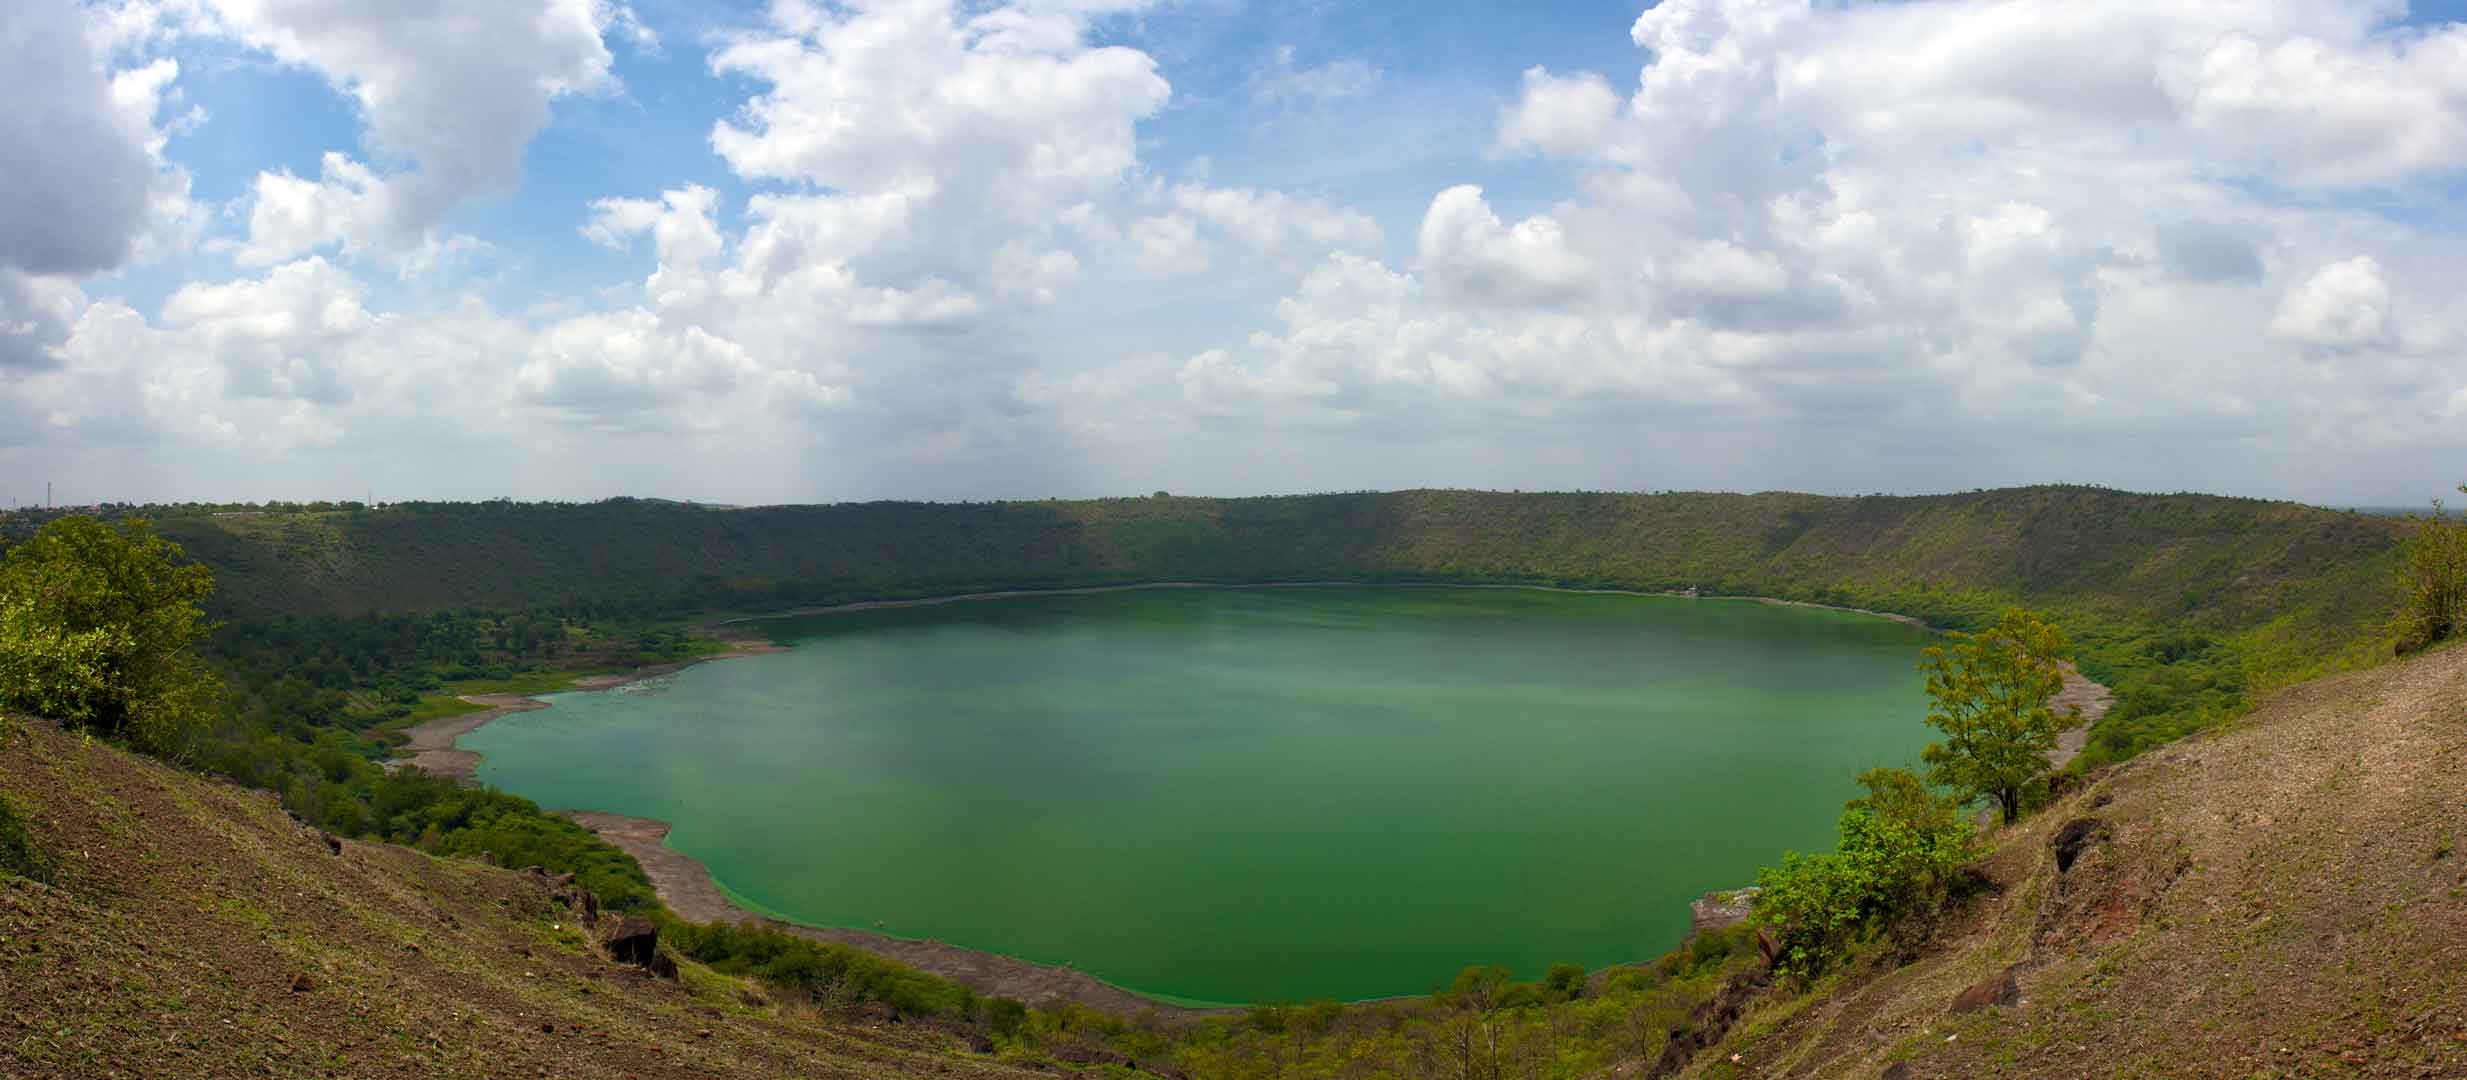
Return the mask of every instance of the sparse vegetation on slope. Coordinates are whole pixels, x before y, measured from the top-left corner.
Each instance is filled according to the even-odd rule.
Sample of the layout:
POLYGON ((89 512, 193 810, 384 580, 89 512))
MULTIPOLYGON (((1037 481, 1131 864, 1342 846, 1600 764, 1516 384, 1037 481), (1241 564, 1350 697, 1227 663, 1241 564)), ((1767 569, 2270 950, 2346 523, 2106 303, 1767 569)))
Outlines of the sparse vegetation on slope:
POLYGON ((2397 649, 2402 653, 2419 649, 2467 632, 2467 522, 2444 517, 2437 501, 2433 514, 2416 520, 2403 545, 2403 561, 2398 583, 2400 600, 2396 623, 2397 649))
POLYGON ((1726 1041, 1694 1059, 1687 1075, 1832 1078, 1893 1077, 2152 1076, 2467 1076, 2467 864, 2456 855, 2467 797, 2467 648, 2445 647, 2394 665, 2320 680, 2278 694, 2232 728, 2146 754, 2003 834, 1981 866, 1993 886, 1948 914, 1922 949, 1871 948, 1805 993, 1776 992, 1748 1010, 1726 1041))
POLYGON ((114 1076, 215 1080, 228 1077, 745 1078, 1005 1077, 1039 1075, 967 1049, 970 1031, 832 1009, 688 962, 674 982, 604 958, 548 876, 429 856, 405 847, 344 842, 338 853, 265 796, 195 776, 35 720, 0 738, 0 797, 18 808, 33 841, 56 858, 49 885, 0 872, 0 1076, 16 1080, 114 1076))

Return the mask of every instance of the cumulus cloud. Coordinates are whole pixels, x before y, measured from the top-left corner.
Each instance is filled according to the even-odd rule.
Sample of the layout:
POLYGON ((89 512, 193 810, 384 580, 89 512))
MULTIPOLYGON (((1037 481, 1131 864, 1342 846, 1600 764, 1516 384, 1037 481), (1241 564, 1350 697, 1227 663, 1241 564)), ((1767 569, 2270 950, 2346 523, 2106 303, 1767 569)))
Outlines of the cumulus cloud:
MULTIPOLYGON (((25 0, 0 9, 0 124, 0 369, 49 363, 83 298, 72 279, 111 270, 183 246, 198 227, 199 215, 188 199, 189 176, 162 159, 170 129, 156 127, 156 116, 178 95, 170 86, 180 70, 169 58, 113 72, 80 10, 65 0, 25 0)), ((174 128, 195 122, 194 109, 171 122, 174 128)))
POLYGON ((152 134, 147 122, 114 98, 114 87, 73 6, 65 0, 25 0, 0 7, 0 97, 10 104, 0 111, 0 220, 0 264, 28 274, 86 274, 115 268, 127 260, 145 224, 156 171, 147 147, 152 134))
POLYGON ((2397 266, 2455 289, 2461 275, 2436 236, 2336 206, 2338 190, 2420 183, 2458 170, 2462 28, 2398 29, 2391 7, 2293 2, 1825 5, 1796 0, 1665 0, 1632 25, 1645 62, 1624 97, 1603 75, 1528 68, 1519 97, 1500 112, 1492 152, 1560 163, 1580 194, 1509 225, 1476 187, 1444 188, 1425 212, 1409 274, 1367 259, 1331 261, 1276 307, 1277 328, 1191 356, 1179 388, 1236 414, 1272 400, 1325 403, 1331 416, 1446 407, 1470 434, 1535 416, 1654 415, 1679 405, 1764 431, 1784 418, 1875 427, 1899 416, 1946 434, 2031 431, 2062 445, 2138 423, 2194 441, 2307 430, 2301 410, 2347 415, 2379 399, 2390 439, 2458 440, 2433 424, 2450 389, 2415 373, 2456 333, 2393 320, 2397 266), (2299 351, 2328 348, 2372 361, 2330 370, 2297 365, 2299 351), (2333 195, 2273 200, 2269 185, 2333 195))
POLYGON ((2309 345, 2340 350, 2386 343, 2391 339, 2390 317, 2391 293, 2379 262, 2367 254, 2321 267, 2287 291, 2269 325, 2270 333, 2309 345))
MULTIPOLYGON (((191 282, 154 307, 0 247, 0 353, 46 361, 0 371, 0 462, 159 442, 162 462, 340 462, 367 448, 498 455, 521 466, 480 474, 598 478, 602 492, 670 476, 679 492, 779 498, 1402 485, 1940 487, 2050 479, 2325 492, 2430 452, 2467 451, 2458 378, 2467 317, 2454 238, 2388 206, 2450 208, 2461 171, 2460 26, 2401 27, 2397 4, 2299 0, 1870 4, 1772 0, 1662 0, 1627 27, 1636 65, 1596 74, 1549 56, 1499 58, 1514 97, 1410 178, 1381 162, 1322 188, 1278 189, 1272 151, 1222 182, 1165 116, 1172 73, 1141 48, 1136 0, 773 0, 752 25, 696 39, 724 106, 692 120, 729 183, 624 175, 561 207, 569 241, 649 259, 635 281, 500 304, 523 283, 378 282, 369 256, 411 273, 482 242, 439 234, 444 206, 519 183, 524 152, 563 96, 615 92, 610 46, 659 47, 621 7, 577 0, 366 7, 323 0, 136 0, 91 11, 86 39, 127 62, 101 96, 137 189, 98 264, 121 265, 198 228, 163 143, 187 121, 162 29, 216 34, 323 78, 356 105, 367 134, 295 173, 267 166, 248 188, 232 279, 191 282), (510 436, 437 432, 439 403, 510 436), (448 22, 508 48, 447 48, 448 22)), ((1277 49, 1220 106, 1261 116, 1365 93, 1415 93, 1360 60, 1277 49)), ((23 251, 77 251, 85 234, 52 220, 27 223, 23 251)))
POLYGON ((1584 290, 1592 272, 1582 256, 1571 250, 1559 222, 1546 215, 1535 215, 1508 227, 1494 213, 1477 185, 1461 185, 1439 192, 1427 209, 1418 235, 1420 270, 1461 301, 1479 303, 1494 300, 1545 304, 1574 297, 1584 290))
POLYGON ((314 180, 272 170, 256 178, 244 262, 267 265, 331 245, 390 253, 416 252, 435 241, 430 232, 447 209, 470 196, 507 194, 520 182, 524 149, 549 122, 552 101, 564 95, 606 93, 616 88, 604 36, 615 33, 640 43, 647 35, 628 8, 600 0, 448 0, 432 3, 374 5, 344 0, 206 0, 184 22, 189 32, 228 36, 281 62, 313 71, 355 104, 365 124, 368 162, 330 151, 314 180), (375 161, 404 163, 401 170, 383 170, 375 161))

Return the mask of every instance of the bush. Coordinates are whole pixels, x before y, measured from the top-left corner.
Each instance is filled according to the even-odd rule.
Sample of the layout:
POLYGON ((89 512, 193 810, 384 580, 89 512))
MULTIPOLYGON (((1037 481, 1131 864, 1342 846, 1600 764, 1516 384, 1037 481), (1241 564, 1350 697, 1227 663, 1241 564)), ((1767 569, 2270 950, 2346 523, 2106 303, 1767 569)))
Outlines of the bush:
POLYGON ((2431 516, 2419 519, 2402 545, 2403 561, 2399 579, 2400 603, 2396 622, 2397 650, 2402 653, 2420 649, 2467 631, 2467 522, 2445 519, 2438 501, 2431 516))
POLYGON ((969 988, 848 946, 819 942, 760 926, 686 922, 672 918, 663 920, 659 937, 681 953, 722 973, 755 977, 774 986, 802 993, 816 1002, 832 1006, 876 1001, 909 1016, 967 1018, 976 1012, 979 1000, 969 988))
POLYGON ((47 880, 49 871, 48 862, 33 842, 16 812, 7 800, 0 798, 0 872, 40 880, 47 880))
POLYGON ((1787 852, 1782 867, 1762 870, 1754 922, 1776 928, 1784 945, 1782 971, 1810 977, 1831 966, 1849 945, 1888 920, 1937 908, 1948 895, 1958 870, 1972 855, 1973 830, 1953 800, 1932 792, 1914 775, 1899 769, 1875 769, 1859 777, 1871 794, 1848 805, 1838 822, 1840 839, 1836 852, 1812 855, 1787 852))

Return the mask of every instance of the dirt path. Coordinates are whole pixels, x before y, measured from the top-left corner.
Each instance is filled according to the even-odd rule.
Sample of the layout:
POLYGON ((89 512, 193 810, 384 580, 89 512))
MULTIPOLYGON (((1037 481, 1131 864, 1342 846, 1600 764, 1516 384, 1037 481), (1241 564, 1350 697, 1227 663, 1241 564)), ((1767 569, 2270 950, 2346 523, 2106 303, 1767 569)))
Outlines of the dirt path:
POLYGON ((2115 697, 2109 688, 2082 675, 2070 660, 2062 663, 2064 686, 2050 702, 2060 719, 2073 709, 2079 709, 2079 724, 2060 732, 2057 747, 2047 753, 2051 769, 2062 769, 2081 753, 2086 745, 2090 730, 2112 707, 2115 697))
POLYGON ((1192 1008, 1160 1002, 1110 985, 1072 967, 1041 964, 930 940, 911 940, 856 929, 803 927, 741 909, 721 892, 702 863, 664 844, 671 827, 668 822, 593 811, 561 812, 634 857, 640 863, 662 901, 675 913, 691 921, 755 922, 807 938, 859 948, 960 983, 982 994, 1010 997, 1037 1004, 1065 998, 1125 1018, 1152 1009, 1166 1018, 1194 1018, 1233 1010, 1192 1008))

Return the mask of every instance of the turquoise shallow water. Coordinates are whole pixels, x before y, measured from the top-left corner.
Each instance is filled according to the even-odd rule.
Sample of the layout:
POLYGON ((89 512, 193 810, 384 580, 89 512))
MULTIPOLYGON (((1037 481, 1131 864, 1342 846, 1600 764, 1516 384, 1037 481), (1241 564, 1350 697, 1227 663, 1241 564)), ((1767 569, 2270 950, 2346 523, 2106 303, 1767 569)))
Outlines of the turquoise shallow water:
POLYGON ((1505 963, 1525 978, 1562 959, 1594 967, 1660 953, 1685 932, 1689 898, 1745 882, 1786 848, 1824 848, 1859 768, 1913 760, 1928 734, 1916 661, 1925 631, 1853 613, 1731 602, 1479 589, 1325 588, 1154 591, 1025 598, 814 616, 772 624, 793 651, 704 665, 616 692, 565 694, 464 737, 487 782, 553 807, 610 811, 673 821, 670 844, 704 862, 723 886, 752 905, 807 924, 871 927, 1076 966, 1124 987, 1200 1001, 1347 999, 1428 991, 1468 963, 1505 963))

